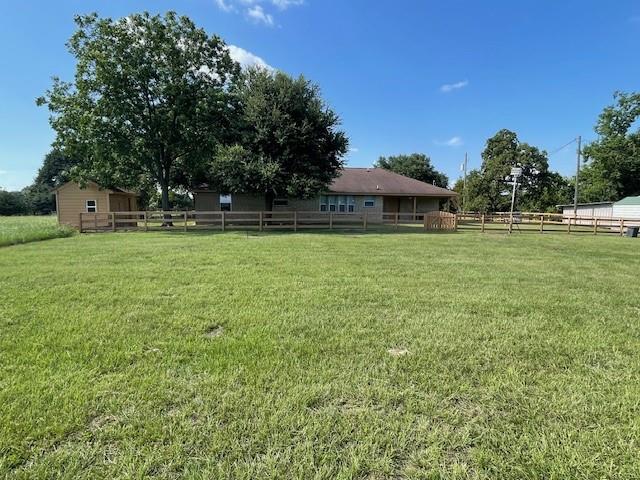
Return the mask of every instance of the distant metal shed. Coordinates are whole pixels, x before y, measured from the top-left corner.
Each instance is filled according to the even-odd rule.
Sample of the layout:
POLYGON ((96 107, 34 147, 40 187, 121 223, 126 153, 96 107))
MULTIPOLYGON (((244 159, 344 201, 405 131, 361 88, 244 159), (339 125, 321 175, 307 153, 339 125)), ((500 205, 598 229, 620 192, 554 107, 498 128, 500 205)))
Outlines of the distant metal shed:
MULTIPOLYGON (((589 203, 579 203, 577 206, 577 218, 584 217, 590 219, 583 221, 579 220, 575 223, 586 223, 590 224, 592 218, 605 219, 609 219, 613 217, 613 202, 593 202, 589 203)), ((574 204, 565 204, 563 205, 557 205, 565 218, 574 218, 574 204)))
POLYGON ((640 219, 640 196, 629 196, 613 204, 612 213, 614 218, 636 219, 640 219))

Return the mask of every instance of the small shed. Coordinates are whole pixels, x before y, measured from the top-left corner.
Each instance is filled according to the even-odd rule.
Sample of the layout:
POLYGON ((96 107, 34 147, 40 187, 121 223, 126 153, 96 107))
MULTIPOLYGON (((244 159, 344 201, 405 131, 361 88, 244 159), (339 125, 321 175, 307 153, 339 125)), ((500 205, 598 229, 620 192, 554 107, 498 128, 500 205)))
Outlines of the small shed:
POLYGON ((640 196, 629 196, 613 204, 613 217, 616 218, 632 219, 636 219, 640 220, 640 196))
POLYGON ((79 227, 80 213, 102 213, 134 211, 138 211, 138 194, 128 190, 117 188, 104 188, 93 182, 89 182, 82 186, 76 182, 70 181, 55 189, 57 218, 59 223, 79 227))
MULTIPOLYGON (((613 215, 613 202, 592 202, 590 203, 581 203, 577 204, 576 214, 578 218, 585 217, 585 220, 578 220, 576 224, 591 224, 591 218, 606 219, 611 219, 613 215)), ((564 219, 573 218, 574 216, 574 204, 565 204, 556 206, 561 210, 564 219)))

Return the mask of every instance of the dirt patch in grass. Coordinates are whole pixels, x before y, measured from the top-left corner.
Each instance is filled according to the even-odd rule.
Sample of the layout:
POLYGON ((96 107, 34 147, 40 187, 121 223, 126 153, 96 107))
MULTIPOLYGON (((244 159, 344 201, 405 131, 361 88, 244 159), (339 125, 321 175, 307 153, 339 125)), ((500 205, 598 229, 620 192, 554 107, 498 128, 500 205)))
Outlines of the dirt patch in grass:
POLYGON ((210 339, 217 338, 223 335, 224 331, 224 327, 219 325, 212 325, 207 328, 204 334, 205 337, 210 339))
POLYGON ((406 356, 406 355, 410 354, 409 350, 403 347, 396 347, 389 349, 388 352, 391 356, 396 357, 406 356))

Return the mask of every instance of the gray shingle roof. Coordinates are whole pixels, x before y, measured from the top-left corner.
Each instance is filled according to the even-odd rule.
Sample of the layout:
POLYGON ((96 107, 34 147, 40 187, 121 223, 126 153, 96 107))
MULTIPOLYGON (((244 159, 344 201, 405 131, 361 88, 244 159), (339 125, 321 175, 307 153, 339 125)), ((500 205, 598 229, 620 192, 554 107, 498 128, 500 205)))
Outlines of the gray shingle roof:
POLYGON ((456 192, 420 181, 380 168, 345 168, 340 176, 334 180, 329 189, 333 193, 356 194, 383 195, 416 196, 449 197, 456 196, 456 192))

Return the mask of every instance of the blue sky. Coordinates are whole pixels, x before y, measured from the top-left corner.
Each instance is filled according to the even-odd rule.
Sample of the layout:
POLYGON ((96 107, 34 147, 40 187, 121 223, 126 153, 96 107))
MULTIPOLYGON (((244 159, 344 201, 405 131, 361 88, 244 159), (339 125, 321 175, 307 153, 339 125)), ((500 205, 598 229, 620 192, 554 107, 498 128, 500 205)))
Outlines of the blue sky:
MULTIPOLYGON (((465 151, 469 152, 470 168, 480 166, 480 156, 485 140, 503 127, 516 131, 522 140, 551 151, 580 134, 587 140, 594 139, 593 127, 601 108, 611 103, 614 90, 640 91, 640 1, 552 0, 486 1, 368 0, 108 0, 0 1, 0 188, 19 189, 30 183, 53 139, 46 109, 36 107, 34 100, 50 86, 52 75, 71 80, 75 63, 63 45, 73 32, 73 14, 95 11, 104 16, 118 17, 137 11, 163 12, 171 9, 187 15, 209 32, 222 36, 242 61, 261 61, 295 76, 301 73, 320 85, 327 101, 341 116, 352 147, 347 160, 350 166, 369 166, 381 155, 423 152, 455 181, 465 151)), ((552 167, 564 174, 573 173, 576 149, 569 147, 550 157, 552 167)))

